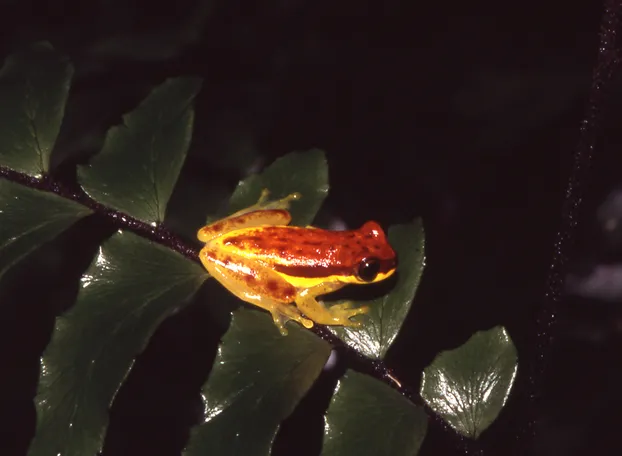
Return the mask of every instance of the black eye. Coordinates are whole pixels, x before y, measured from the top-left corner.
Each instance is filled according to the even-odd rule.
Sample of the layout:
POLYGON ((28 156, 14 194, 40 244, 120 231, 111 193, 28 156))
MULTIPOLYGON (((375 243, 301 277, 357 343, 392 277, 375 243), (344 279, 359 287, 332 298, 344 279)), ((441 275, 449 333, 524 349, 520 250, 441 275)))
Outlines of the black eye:
POLYGON ((359 263, 357 273, 359 279, 365 282, 370 282, 374 280, 378 274, 380 267, 380 261, 376 258, 371 257, 369 258, 365 258, 359 263))

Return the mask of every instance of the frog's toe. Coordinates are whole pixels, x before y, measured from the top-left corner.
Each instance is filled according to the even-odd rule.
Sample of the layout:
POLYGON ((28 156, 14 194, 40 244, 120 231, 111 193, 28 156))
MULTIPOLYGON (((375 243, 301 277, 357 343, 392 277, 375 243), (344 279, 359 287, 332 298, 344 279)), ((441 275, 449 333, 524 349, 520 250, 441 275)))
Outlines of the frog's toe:
POLYGON ((287 202, 301 199, 302 197, 301 193, 297 192, 293 192, 285 197, 284 200, 287 202))
POLYGON ((260 205, 264 203, 268 200, 270 194, 270 190, 267 188, 263 188, 265 189, 262 189, 260 196, 256 204, 256 205, 260 205))
POLYGON ((285 336, 289 333, 285 327, 286 322, 290 319, 287 317, 277 312, 272 312, 272 315, 274 323, 277 327, 278 328, 281 335, 285 336))
POLYGON ((300 313, 296 307, 289 305, 282 305, 277 308, 273 314, 273 318, 276 324, 280 329, 282 334, 287 335, 287 330, 285 329, 285 325, 289 320, 293 320, 308 329, 312 328, 315 323, 311 320, 306 318, 300 313))
POLYGON ((352 321, 351 318, 360 315, 367 313, 369 310, 369 306, 363 306, 354 308, 352 302, 348 302, 336 305, 331 308, 331 313, 339 325, 359 327, 362 323, 361 321, 352 321))
POLYGON ((297 322, 301 325, 308 329, 312 328, 314 324, 313 321, 302 316, 300 313, 288 312, 287 318, 297 322))

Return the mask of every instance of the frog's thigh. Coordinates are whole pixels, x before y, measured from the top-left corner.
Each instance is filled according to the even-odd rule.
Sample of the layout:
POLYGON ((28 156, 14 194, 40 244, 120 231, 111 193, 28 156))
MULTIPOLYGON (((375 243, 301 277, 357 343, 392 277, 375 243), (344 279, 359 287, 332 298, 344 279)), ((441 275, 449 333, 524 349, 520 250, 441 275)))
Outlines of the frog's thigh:
POLYGON ((257 203, 200 229, 197 234, 198 239, 202 242, 206 242, 228 232, 239 229, 268 225, 288 225, 291 221, 291 216, 288 211, 291 201, 301 198, 299 193, 293 193, 281 199, 269 202, 267 202, 269 190, 264 189, 257 203))
POLYGON ((231 231, 247 228, 269 225, 288 225, 291 220, 290 214, 285 210, 260 210, 233 217, 229 217, 213 223, 202 228, 197 233, 197 238, 202 242, 206 243, 213 239, 231 231))
POLYGON ((321 284, 314 287, 301 291, 296 298, 296 305, 307 317, 320 324, 329 325, 360 326, 360 322, 354 322, 350 320, 351 317, 365 313, 369 310, 367 306, 353 308, 350 303, 344 303, 333 306, 327 309, 323 303, 317 300, 317 296, 329 293, 342 287, 342 284, 321 284))
POLYGON ((276 273, 268 268, 255 267, 255 274, 247 274, 238 270, 234 272, 211 260, 208 246, 200 252, 200 258, 207 271, 235 296, 244 301, 267 310, 271 313, 276 324, 282 333, 286 333, 284 326, 289 319, 294 320, 308 328, 314 326, 311 321, 303 317, 297 309, 289 303, 295 301, 296 289, 284 280, 276 273))

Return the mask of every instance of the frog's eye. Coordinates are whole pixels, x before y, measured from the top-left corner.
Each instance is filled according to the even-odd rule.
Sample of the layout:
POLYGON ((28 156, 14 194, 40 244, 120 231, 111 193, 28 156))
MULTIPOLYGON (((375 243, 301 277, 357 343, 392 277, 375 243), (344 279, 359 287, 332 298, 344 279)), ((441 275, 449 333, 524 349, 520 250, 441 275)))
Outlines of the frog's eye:
POLYGON ((358 278, 362 281, 367 282, 372 282, 376 277, 380 269, 380 262, 377 258, 369 257, 370 258, 365 258, 359 263, 357 273, 358 278))

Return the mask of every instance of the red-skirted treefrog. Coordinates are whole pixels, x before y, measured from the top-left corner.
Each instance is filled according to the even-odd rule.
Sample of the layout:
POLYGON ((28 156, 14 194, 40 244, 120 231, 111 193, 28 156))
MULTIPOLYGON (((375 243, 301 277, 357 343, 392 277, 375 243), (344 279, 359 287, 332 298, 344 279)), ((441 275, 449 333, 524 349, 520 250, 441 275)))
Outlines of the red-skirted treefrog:
POLYGON ((209 273, 238 298, 269 311, 281 333, 286 335, 285 323, 291 319, 310 329, 314 323, 328 325, 359 326, 358 322, 351 321, 350 317, 368 312, 367 306, 354 308, 351 302, 343 302, 327 308, 317 297, 337 290, 348 284, 368 284, 384 280, 393 274, 397 266, 396 254, 389 244, 383 231, 376 222, 370 221, 357 230, 332 231, 311 227, 288 226, 292 218, 288 210, 291 201, 301 197, 296 192, 280 200, 268 202, 268 191, 264 190, 256 204, 200 229, 196 235, 205 245, 200 252, 200 259, 209 273))

